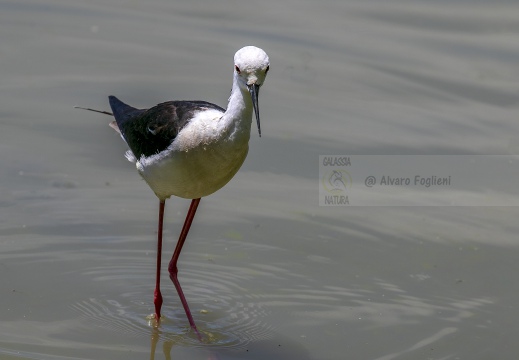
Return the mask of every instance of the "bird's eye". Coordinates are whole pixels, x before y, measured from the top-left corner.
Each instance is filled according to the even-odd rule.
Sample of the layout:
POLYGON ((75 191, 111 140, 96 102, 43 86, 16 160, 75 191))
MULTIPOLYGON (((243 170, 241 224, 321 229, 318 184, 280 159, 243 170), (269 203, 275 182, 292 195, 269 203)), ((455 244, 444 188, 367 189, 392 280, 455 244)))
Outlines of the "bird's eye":
POLYGON ((241 72, 241 71, 237 65, 235 65, 235 69, 238 74, 242 73, 241 72))
POLYGON ((266 75, 269 70, 269 65, 266 67, 265 73, 266 75))

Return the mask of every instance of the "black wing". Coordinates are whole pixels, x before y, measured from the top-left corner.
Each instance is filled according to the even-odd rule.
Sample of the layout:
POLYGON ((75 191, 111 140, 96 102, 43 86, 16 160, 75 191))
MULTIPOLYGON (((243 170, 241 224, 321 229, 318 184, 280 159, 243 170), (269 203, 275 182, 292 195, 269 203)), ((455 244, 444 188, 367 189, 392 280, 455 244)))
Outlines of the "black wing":
POLYGON ((143 155, 150 156, 158 153, 164 150, 171 144, 178 134, 190 121, 195 116, 197 112, 212 109, 224 112, 224 109, 214 104, 203 101, 170 101, 159 104, 149 109, 136 109, 120 101, 114 96, 110 96, 109 99, 112 110, 118 126, 121 133, 130 148, 137 159, 143 155))

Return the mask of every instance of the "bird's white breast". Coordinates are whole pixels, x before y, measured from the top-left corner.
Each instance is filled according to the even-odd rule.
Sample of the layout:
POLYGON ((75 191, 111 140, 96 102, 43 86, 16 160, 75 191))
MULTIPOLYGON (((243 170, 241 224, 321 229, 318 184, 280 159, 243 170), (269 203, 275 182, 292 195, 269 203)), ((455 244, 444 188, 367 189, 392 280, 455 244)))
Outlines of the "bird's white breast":
POLYGON ((229 135, 231 129, 221 120, 223 113, 216 110, 206 110, 198 113, 178 135, 167 149, 150 157, 142 157, 137 161, 136 165, 139 172, 160 199, 166 199, 173 195, 185 198, 194 199, 212 194, 229 182, 239 169, 245 160, 248 150, 248 139, 240 139, 229 135))

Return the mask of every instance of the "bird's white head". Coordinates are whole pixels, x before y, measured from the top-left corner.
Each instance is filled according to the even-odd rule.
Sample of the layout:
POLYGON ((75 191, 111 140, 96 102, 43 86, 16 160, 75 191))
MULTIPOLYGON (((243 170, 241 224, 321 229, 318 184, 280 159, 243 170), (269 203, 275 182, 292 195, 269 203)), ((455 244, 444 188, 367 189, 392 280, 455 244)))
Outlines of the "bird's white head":
POLYGON ((260 86, 263 84, 266 75, 269 69, 270 64, 268 55, 260 48, 253 46, 246 46, 236 52, 234 57, 235 71, 244 81, 246 85, 256 84, 260 86))
POLYGON ((246 46, 236 52, 234 59, 234 71, 240 87, 245 88, 245 86, 251 95, 254 111, 255 111, 259 135, 261 137, 260 119, 259 115, 258 100, 259 88, 265 82, 266 75, 269 70, 270 63, 268 55, 260 48, 253 46, 246 46))

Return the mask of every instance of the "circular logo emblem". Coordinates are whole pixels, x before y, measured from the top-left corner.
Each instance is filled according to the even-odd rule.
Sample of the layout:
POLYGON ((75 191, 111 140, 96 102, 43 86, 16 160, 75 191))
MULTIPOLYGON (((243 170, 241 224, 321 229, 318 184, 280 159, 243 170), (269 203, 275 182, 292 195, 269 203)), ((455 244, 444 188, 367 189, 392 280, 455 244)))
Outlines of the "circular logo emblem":
POLYGON ((350 175, 346 170, 340 169, 332 169, 324 174, 321 180, 323 187, 328 193, 333 194, 342 194, 346 192, 348 188, 350 188, 352 184, 352 179, 350 175))

